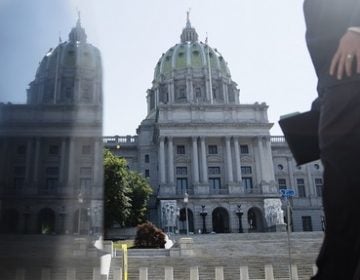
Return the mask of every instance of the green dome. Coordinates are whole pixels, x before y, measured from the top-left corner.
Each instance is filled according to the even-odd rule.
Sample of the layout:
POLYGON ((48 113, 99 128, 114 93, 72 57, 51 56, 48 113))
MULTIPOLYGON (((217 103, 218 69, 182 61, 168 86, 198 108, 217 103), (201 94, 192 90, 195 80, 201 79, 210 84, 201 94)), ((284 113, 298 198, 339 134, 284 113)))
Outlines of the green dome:
POLYGON ((195 29, 191 25, 189 18, 189 13, 188 13, 186 25, 181 34, 181 43, 177 44, 169 49, 159 60, 155 68, 154 79, 155 82, 172 77, 172 73, 182 72, 187 69, 190 69, 196 72, 206 69, 205 71, 209 71, 209 59, 210 61, 210 67, 212 75, 216 74, 217 76, 230 77, 230 72, 226 62, 223 57, 218 51, 203 43, 198 41, 198 35, 195 29))
POLYGON ((223 57, 218 51, 201 42, 191 42, 183 42, 172 47, 165 53, 161 57, 158 62, 155 69, 154 80, 157 81, 162 77, 166 79, 170 77, 172 72, 174 72, 190 68, 193 70, 209 69, 209 58, 210 60, 210 64, 211 72, 220 73, 226 77, 230 77, 230 72, 226 62, 223 57))

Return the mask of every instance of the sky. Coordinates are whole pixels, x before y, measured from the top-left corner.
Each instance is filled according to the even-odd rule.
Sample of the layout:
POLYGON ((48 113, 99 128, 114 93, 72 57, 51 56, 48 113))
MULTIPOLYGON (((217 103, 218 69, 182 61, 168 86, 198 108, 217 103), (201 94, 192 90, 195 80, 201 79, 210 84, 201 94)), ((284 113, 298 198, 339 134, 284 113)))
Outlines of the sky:
POLYGON ((282 134, 277 122, 282 115, 298 111, 305 111, 310 108, 312 100, 316 98, 316 77, 305 43, 305 27, 301 0, 153 0, 0 0, 0 102, 25 103, 28 84, 33 80, 39 63, 48 50, 57 46, 60 36, 64 42, 68 38, 68 34, 77 21, 77 9, 81 14, 81 22, 86 31, 89 42, 101 50, 103 65, 104 121, 104 135, 135 135, 137 127, 146 116, 146 90, 151 88, 155 65, 163 53, 180 41, 180 35, 186 23, 186 11, 190 10, 191 25, 196 28, 200 41, 204 41, 207 35, 209 45, 219 51, 228 63, 232 78, 238 85, 240 92, 240 102, 244 104, 265 103, 269 105, 268 114, 270 122, 275 123, 270 133, 277 136, 282 134))

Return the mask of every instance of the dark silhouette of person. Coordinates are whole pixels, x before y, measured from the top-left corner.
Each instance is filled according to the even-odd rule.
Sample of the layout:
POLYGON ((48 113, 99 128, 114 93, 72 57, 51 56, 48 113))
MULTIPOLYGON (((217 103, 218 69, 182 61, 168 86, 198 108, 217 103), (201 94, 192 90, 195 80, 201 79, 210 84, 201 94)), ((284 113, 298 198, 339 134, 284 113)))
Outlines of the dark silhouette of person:
POLYGON ((325 237, 317 261, 318 273, 311 279, 316 280, 360 280, 360 166, 358 162, 360 158, 360 19, 360 0, 304 0, 304 12, 307 30, 306 39, 311 58, 318 78, 318 107, 320 111, 319 130, 318 129, 320 155, 324 168, 323 204, 325 215, 325 237))

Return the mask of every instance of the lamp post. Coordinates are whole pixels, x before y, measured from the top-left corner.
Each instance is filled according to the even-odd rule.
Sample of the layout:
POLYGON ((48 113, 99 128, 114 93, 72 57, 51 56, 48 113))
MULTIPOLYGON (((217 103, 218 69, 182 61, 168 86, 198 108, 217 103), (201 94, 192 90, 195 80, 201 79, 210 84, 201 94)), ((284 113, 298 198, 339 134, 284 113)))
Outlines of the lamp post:
POLYGON ((242 217, 243 213, 241 210, 241 204, 240 204, 238 205, 237 206, 237 210, 235 212, 238 217, 239 223, 239 227, 238 231, 239 233, 243 233, 242 221, 242 217))
POLYGON ((206 224, 205 220, 207 215, 207 211, 205 209, 205 205, 201 205, 202 209, 201 208, 200 216, 202 217, 203 221, 202 234, 205 234, 207 232, 206 228, 206 224))
POLYGON ((186 224, 186 235, 189 235, 189 227, 188 214, 188 210, 187 205, 189 200, 189 196, 188 196, 187 192, 185 192, 184 197, 185 210, 186 224))
POLYGON ((79 214, 78 219, 78 233, 80 236, 81 230, 81 209, 83 201, 83 196, 81 191, 78 196, 79 207, 78 216, 79 214))

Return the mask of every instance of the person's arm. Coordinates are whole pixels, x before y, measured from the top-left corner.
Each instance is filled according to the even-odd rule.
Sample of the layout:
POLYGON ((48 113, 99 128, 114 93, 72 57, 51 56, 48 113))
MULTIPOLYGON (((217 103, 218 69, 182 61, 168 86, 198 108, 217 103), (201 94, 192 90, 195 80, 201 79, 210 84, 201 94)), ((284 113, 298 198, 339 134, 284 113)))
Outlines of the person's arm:
POLYGON ((355 6, 352 10, 352 15, 350 16, 349 27, 347 31, 340 40, 338 48, 332 60, 330 68, 330 75, 336 76, 338 80, 342 79, 345 73, 348 77, 352 75, 352 69, 355 58, 356 62, 356 72, 360 75, 360 0, 357 0, 355 6))

